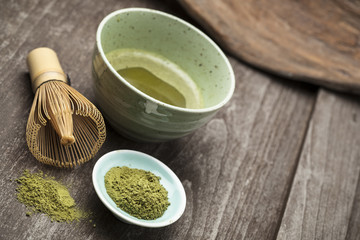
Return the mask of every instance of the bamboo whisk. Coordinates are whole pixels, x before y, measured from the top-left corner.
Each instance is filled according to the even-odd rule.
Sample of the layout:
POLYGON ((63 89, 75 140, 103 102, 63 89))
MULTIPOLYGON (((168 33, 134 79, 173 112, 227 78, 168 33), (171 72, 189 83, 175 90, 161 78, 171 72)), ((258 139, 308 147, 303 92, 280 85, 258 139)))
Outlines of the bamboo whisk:
POLYGON ((26 138, 29 149, 36 159, 43 163, 59 167, 73 167, 81 164, 91 159, 95 155, 102 145, 106 137, 106 132, 104 120, 99 110, 87 99, 77 91, 68 85, 68 80, 61 67, 56 54, 52 49, 46 48, 38 48, 31 51, 28 55, 27 62, 30 73, 33 91, 35 95, 32 107, 30 112, 26 130, 26 138))

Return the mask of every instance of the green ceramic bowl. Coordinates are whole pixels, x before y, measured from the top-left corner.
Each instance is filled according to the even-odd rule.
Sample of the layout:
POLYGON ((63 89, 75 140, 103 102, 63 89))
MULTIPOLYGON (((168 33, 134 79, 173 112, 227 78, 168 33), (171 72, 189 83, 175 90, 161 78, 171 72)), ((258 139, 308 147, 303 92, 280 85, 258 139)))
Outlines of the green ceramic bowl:
MULTIPOLYGON (((105 17, 100 24, 97 31, 95 48, 92 63, 96 97, 100 108, 105 117, 115 130, 125 136, 135 140, 151 142, 157 142, 175 139, 187 135, 205 124, 213 117, 215 113, 229 101, 234 91, 235 81, 233 70, 228 60, 222 51, 212 40, 199 30, 185 21, 173 16, 159 11, 140 8, 130 8, 116 11, 105 17), (197 108, 179 107, 160 101, 141 91, 123 78, 117 71, 116 66, 111 65, 107 55, 117 49, 136 49, 154 54, 168 60, 177 66, 192 79, 201 99, 201 106, 197 108)), ((119 62, 125 66, 137 61, 126 58, 119 62)), ((187 94, 188 90, 183 90, 183 94, 187 94)), ((182 88, 181 82, 177 87, 182 88)))

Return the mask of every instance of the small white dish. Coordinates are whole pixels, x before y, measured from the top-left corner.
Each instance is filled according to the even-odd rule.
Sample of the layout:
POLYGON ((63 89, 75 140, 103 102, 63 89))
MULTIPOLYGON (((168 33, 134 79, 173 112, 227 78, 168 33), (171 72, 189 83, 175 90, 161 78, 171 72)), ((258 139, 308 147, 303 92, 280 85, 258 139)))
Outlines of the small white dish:
POLYGON ((103 155, 97 162, 94 167, 92 175, 93 184, 96 192, 102 202, 117 218, 124 222, 144 227, 154 228, 167 226, 178 220, 184 212, 186 204, 186 197, 184 188, 180 181, 173 171, 160 161, 153 157, 144 153, 131 150, 116 150, 103 155), (160 182, 168 192, 168 197, 170 204, 163 216, 154 220, 145 220, 134 217, 119 208, 107 193, 105 186, 104 176, 112 167, 121 167, 126 166, 130 168, 135 168, 150 171, 161 178, 160 182))

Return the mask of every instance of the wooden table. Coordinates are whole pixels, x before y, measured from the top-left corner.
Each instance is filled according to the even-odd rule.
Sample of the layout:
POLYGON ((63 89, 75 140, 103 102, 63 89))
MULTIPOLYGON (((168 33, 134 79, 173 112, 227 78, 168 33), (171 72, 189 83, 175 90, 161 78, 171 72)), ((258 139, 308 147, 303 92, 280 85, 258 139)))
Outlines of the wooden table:
POLYGON ((80 167, 72 170, 59 169, 41 164, 33 158, 27 147, 25 139, 25 128, 33 96, 25 62, 26 54, 34 48, 42 46, 50 47, 57 51, 63 67, 72 79, 72 86, 96 104, 91 76, 91 59, 97 26, 103 17, 115 10, 127 7, 146 7, 161 10, 178 16, 198 26, 178 4, 172 1, 140 0, 117 1, 113 0, 96 1, 64 0, 8 1, 2 0, 0 10, 0 60, 1 102, 0 197, 0 239, 171 239, 360 239, 360 105, 359 96, 346 95, 308 85, 288 81, 252 68, 229 55, 236 77, 236 90, 232 99, 208 124, 189 136, 170 142, 155 144, 138 143, 126 139, 119 135, 107 124, 107 141, 94 159, 80 167), (164 228, 148 229, 126 224, 119 221, 106 209, 97 196, 92 185, 91 175, 93 167, 100 156, 115 149, 133 149, 147 153, 159 159, 172 169, 181 180, 187 195, 187 205, 184 214, 176 223, 164 228), (72 224, 52 222, 47 216, 40 214, 29 217, 25 215, 26 207, 17 201, 15 194, 16 183, 9 181, 20 176, 24 169, 35 171, 41 170, 70 186, 70 192, 80 207, 93 213, 93 224, 87 220, 72 224))

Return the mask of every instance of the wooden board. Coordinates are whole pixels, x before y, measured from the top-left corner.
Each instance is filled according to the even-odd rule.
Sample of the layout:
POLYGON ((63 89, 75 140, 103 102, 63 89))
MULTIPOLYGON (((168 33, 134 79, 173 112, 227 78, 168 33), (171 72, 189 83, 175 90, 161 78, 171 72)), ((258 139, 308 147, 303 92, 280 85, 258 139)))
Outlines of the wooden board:
POLYGON ((347 0, 289 1, 269 1, 263 0, 247 1, 229 0, 223 1, 201 0, 178 0, 188 11, 207 31, 221 45, 237 57, 253 65, 282 75, 289 79, 294 79, 308 82, 339 90, 360 93, 360 2, 347 0))
POLYGON ((36 47, 47 46, 56 50, 64 69, 72 79, 72 86, 96 104, 91 77, 91 59, 97 25, 106 14, 118 9, 132 6, 153 8, 186 17, 186 13, 171 1, 119 1, 41 0, 37 1, 4 1, 0 10, 0 27, 0 102, 1 130, 0 165, 0 214, 2 221, 0 225, 0 239, 102 239, 267 239, 275 237, 287 199, 316 95, 316 90, 305 85, 290 82, 259 73, 232 58, 237 84, 233 99, 208 124, 191 135, 175 141, 157 144, 136 143, 123 138, 107 125, 108 137, 100 151, 93 160, 74 170, 63 170, 41 164, 32 157, 25 143, 25 127, 33 97, 25 63, 27 52, 36 47), (120 222, 106 209, 97 196, 92 185, 91 174, 94 164, 101 155, 116 149, 132 149, 142 151, 160 159, 177 174, 184 186, 187 196, 187 205, 183 216, 171 226, 158 229, 141 228, 120 222), (92 223, 85 221, 72 224, 51 222, 47 216, 41 214, 26 217, 26 208, 15 199, 16 183, 9 180, 19 177, 24 169, 35 171, 41 170, 70 186, 70 191, 81 209, 93 212, 92 223))
POLYGON ((359 239, 359 222, 360 218, 359 199, 359 189, 356 191, 359 180, 360 170, 360 163, 359 159, 360 153, 360 123, 359 119, 360 113, 360 103, 357 99, 336 94, 326 91, 321 91, 318 97, 315 110, 308 131, 304 147, 281 225, 277 239, 359 239))

